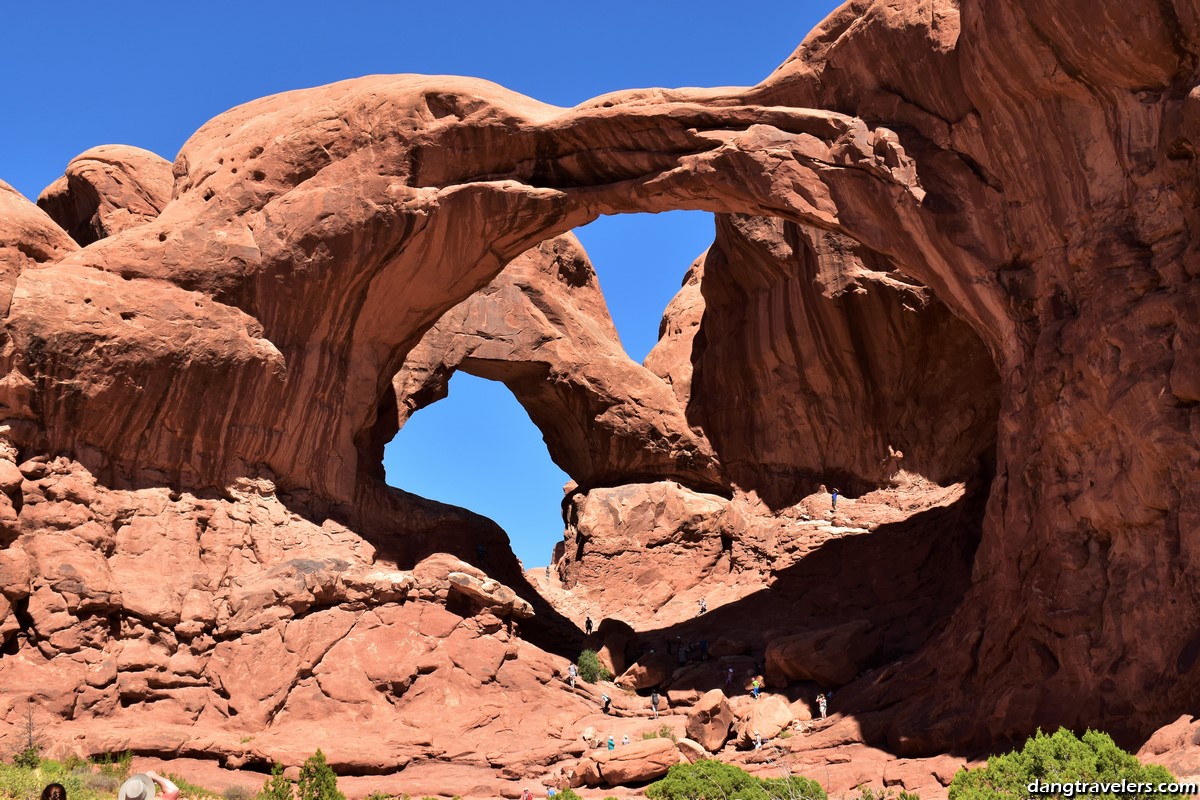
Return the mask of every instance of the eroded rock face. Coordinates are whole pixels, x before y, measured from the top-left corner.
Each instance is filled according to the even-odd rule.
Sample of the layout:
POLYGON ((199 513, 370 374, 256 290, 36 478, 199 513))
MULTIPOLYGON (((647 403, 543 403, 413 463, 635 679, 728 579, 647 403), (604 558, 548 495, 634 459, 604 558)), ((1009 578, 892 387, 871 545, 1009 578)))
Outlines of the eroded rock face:
POLYGON ((589 259, 573 235, 554 238, 518 256, 489 284, 443 316, 408 355, 393 384, 399 404, 400 426, 415 410, 446 395, 449 379, 456 369, 506 383, 543 433, 552 458, 582 487, 667 477, 698 489, 726 490, 716 459, 705 437, 689 427, 682 401, 654 373, 630 360, 621 346, 589 259))
POLYGON ((89 149, 69 162, 63 176, 46 188, 37 199, 38 205, 82 247, 156 218, 171 198, 172 176, 170 163, 155 153, 131 146, 107 145, 89 149))

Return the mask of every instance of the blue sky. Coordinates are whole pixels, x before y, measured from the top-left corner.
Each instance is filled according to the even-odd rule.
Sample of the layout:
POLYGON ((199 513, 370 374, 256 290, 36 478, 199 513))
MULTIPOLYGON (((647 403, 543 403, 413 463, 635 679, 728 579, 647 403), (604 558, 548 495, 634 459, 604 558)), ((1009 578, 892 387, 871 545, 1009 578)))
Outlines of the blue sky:
MULTIPOLYGON (((94 145, 116 143, 138 145, 172 159, 188 136, 208 119, 235 105, 268 94, 374 73, 456 74, 486 78, 546 102, 569 106, 606 92, 635 87, 749 85, 763 79, 794 50, 806 33, 838 4, 831 2, 760 0, 749 7, 734 3, 619 0, 599 3, 525 2, 408 3, 404 2, 220 2, 201 3, 9 3, 5 9, 0 78, 0 178, 32 198, 59 175, 70 158, 94 145)), ((559 502, 566 477, 550 462, 538 431, 503 387, 463 375, 452 382, 450 398, 417 413, 389 448, 385 460, 390 483, 491 516, 511 533, 516 551, 528 567, 544 565, 560 533, 559 502)), ((691 211, 601 219, 577 232, 591 254, 626 350, 639 361, 653 344, 662 310, 677 288, 688 265, 712 240, 712 216, 691 211)))

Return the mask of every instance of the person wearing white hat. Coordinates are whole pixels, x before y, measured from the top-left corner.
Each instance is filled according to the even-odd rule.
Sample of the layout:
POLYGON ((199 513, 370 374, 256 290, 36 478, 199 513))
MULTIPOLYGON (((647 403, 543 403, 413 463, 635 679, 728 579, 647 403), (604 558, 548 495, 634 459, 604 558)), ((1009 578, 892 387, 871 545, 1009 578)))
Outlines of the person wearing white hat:
POLYGON ((118 800, 155 800, 155 783, 162 788, 161 800, 178 800, 180 790, 172 781, 152 771, 133 775, 121 785, 118 800))

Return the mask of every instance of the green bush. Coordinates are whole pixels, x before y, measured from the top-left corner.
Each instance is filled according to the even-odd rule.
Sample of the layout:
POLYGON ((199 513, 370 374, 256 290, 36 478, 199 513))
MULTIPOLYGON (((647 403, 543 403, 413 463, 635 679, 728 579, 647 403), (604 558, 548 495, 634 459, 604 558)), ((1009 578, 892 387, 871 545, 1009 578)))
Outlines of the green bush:
POLYGON ((1075 783, 1105 783, 1122 782, 1152 784, 1175 782, 1173 777, 1163 766, 1144 765, 1134 756, 1119 748, 1106 733, 1089 730, 1081 737, 1061 728, 1051 736, 1039 731, 1027 741, 1021 750, 990 758, 986 767, 958 771, 949 788, 949 800, 992 800, 996 798, 1025 798, 1033 794, 1041 798, 1066 798, 1083 795, 1094 798, 1181 798, 1185 795, 1158 794, 1155 790, 1126 793, 1085 789, 1077 792, 1075 783), (1035 781, 1039 783, 1071 784, 1056 791, 1031 791, 1026 787, 1035 781))
POLYGON ((859 796, 853 800, 920 800, 919 795, 902 790, 896 795, 893 790, 889 789, 877 792, 866 786, 858 786, 859 796))
POLYGON ((68 800, 114 800, 116 783, 109 789, 97 789, 92 784, 92 780, 103 777, 74 769, 74 764, 69 765, 50 759, 42 759, 37 770, 0 763, 0 798, 11 798, 15 800, 38 800, 44 787, 51 782, 61 783, 67 791, 68 800))
POLYGON ((612 673, 602 665, 596 652, 586 648, 580 655, 577 662, 578 675, 581 679, 589 683, 595 683, 599 680, 604 681, 610 680, 614 677, 612 673))
POLYGON ((556 800, 583 800, 580 796, 570 788, 566 788, 556 794, 556 800))
POLYGON ((298 783, 299 795, 299 800, 346 800, 345 796, 337 789, 337 776, 328 765, 325 757, 319 747, 313 756, 306 760, 301 769, 298 783))
POLYGON ((272 768, 271 777, 267 779, 258 795, 257 800, 293 800, 294 794, 292 783, 284 775, 284 767, 279 763, 275 763, 272 768))
POLYGON ((133 755, 132 751, 128 750, 120 754, 106 753, 93 759, 93 763, 99 767, 100 774, 123 781, 129 776, 133 755))
POLYGON ((12 759, 15 766, 27 769, 37 769, 41 762, 40 753, 40 748, 36 744, 27 747, 17 752, 12 759))
POLYGON ((826 800, 826 793, 817 782, 798 776, 770 779, 758 779, 737 766, 703 758, 693 764, 676 764, 670 768, 666 777, 646 787, 646 795, 653 800, 727 800, 733 796, 743 800, 826 800))

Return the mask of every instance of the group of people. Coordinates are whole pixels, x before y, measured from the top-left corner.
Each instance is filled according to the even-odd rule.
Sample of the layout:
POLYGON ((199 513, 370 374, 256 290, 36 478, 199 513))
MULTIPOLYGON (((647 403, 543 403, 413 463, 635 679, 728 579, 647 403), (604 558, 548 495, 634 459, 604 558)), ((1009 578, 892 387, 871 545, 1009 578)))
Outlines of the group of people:
MULTIPOLYGON (((178 800, 180 789, 169 779, 150 770, 130 776, 121 786, 118 793, 118 800, 154 800, 156 793, 156 786, 162 790, 159 800, 178 800)), ((55 782, 47 785, 41 793, 41 800, 67 800, 67 791, 63 784, 55 782)))

